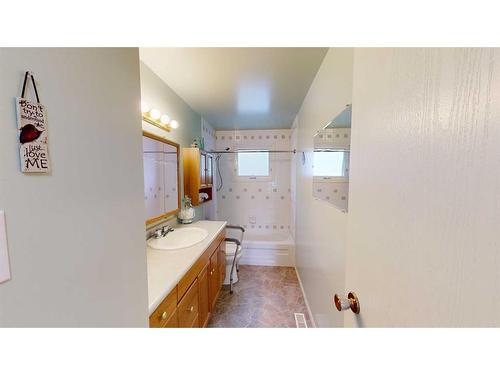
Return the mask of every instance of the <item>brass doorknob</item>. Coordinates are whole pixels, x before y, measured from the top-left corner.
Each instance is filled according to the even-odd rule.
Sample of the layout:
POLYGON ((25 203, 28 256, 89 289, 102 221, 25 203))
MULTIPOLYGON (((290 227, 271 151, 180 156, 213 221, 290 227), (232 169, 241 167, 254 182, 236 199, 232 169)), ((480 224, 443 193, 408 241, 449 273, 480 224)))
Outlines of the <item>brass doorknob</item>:
POLYGON ((336 307, 338 311, 341 311, 349 309, 356 314, 359 314, 360 310, 360 306, 359 301, 355 293, 353 292, 349 292, 347 298, 343 297, 342 297, 337 294, 334 295, 334 302, 336 307))

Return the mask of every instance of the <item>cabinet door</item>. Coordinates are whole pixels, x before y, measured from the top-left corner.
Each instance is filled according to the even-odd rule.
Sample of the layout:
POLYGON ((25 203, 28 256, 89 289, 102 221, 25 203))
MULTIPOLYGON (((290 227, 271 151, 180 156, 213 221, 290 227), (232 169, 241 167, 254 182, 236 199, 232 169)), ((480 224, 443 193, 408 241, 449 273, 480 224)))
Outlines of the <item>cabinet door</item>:
POLYGON ((212 185, 213 183, 213 156, 207 154, 206 157, 206 184, 208 185, 212 185))
POLYGON ((200 184, 201 186, 205 186, 206 184, 206 154, 200 152, 200 184))
POLYGON ((209 270, 208 271, 209 293, 209 301, 210 311, 214 311, 213 310, 220 286, 219 282, 219 278, 218 259, 219 253, 218 248, 210 258, 209 270))
POLYGON ((207 322, 209 310, 209 289, 208 274, 209 264, 209 262, 200 273, 198 277, 199 291, 199 321, 200 327, 204 327, 207 322))

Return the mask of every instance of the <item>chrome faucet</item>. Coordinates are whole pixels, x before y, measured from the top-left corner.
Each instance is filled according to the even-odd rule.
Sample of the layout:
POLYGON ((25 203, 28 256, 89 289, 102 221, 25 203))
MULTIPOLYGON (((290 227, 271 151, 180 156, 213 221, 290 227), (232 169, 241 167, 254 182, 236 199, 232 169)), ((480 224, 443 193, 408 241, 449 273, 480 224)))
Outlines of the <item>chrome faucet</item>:
POLYGON ((168 233, 174 231, 174 228, 171 227, 167 225, 156 230, 151 234, 148 236, 147 240, 148 240, 152 238, 157 239, 165 237, 168 233))
POLYGON ((164 237, 169 233, 174 231, 174 228, 171 227, 167 225, 167 226, 162 227, 161 231, 162 235, 162 237, 164 237))

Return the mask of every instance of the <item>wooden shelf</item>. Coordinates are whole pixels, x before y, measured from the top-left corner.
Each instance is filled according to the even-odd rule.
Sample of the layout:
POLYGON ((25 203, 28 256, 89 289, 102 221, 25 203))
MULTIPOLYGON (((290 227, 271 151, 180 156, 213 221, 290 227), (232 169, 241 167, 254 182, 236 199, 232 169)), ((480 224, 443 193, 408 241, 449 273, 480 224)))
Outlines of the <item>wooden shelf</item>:
POLYGON ((183 148, 182 150, 184 185, 184 194, 190 197, 193 206, 197 206, 201 204, 212 200, 213 194, 213 155, 197 148, 183 148), (202 202, 199 198, 199 193, 207 193, 210 197, 202 202))

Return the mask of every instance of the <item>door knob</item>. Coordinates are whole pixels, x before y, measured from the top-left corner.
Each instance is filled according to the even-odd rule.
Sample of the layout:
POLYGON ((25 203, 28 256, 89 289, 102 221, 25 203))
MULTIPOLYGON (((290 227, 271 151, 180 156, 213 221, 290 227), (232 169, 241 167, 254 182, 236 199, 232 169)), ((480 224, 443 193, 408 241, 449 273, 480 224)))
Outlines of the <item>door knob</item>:
POLYGON ((343 297, 342 297, 337 294, 334 295, 334 302, 336 307, 338 311, 341 311, 349 309, 356 314, 359 314, 360 310, 360 306, 359 301, 355 293, 353 292, 349 292, 347 296, 347 298, 343 297))

